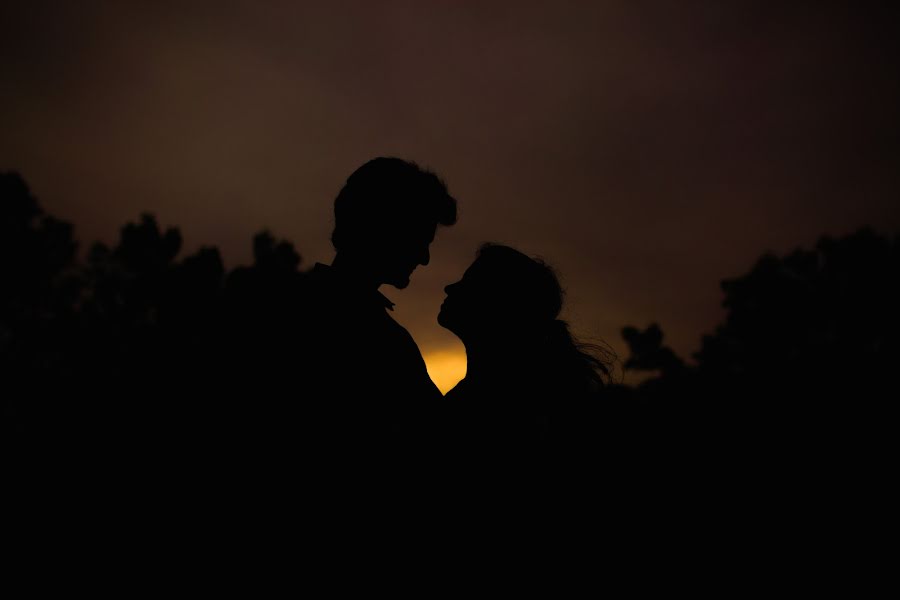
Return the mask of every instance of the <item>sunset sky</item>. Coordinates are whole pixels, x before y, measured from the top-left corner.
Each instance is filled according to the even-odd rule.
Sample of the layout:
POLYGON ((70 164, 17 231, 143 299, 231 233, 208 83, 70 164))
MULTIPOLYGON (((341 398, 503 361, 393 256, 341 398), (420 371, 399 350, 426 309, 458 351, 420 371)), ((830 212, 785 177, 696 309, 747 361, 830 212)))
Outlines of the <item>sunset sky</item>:
POLYGON ((568 292, 566 316, 585 339, 605 340, 625 359, 621 327, 659 322, 674 350, 687 357, 722 317, 719 280, 744 274, 761 254, 811 246, 821 234, 842 235, 868 224, 883 232, 900 230, 900 31, 890 2, 709 1, 461 2, 440 1, 68 2, 3 3, 4 34, 0 38, 0 169, 20 171, 47 212, 75 223, 78 239, 114 241, 120 226, 149 210, 166 226, 180 226, 189 253, 202 245, 218 245, 229 267, 250 261, 252 234, 264 228, 295 243, 306 267, 331 260, 332 201, 348 174, 374 156, 397 156, 416 161, 441 175, 460 204, 459 225, 438 231, 430 266, 416 270, 408 290, 382 289, 397 305, 395 316, 416 338, 439 384, 445 389, 465 371, 461 344, 435 322, 445 285, 458 279, 483 241, 503 242, 544 258, 558 269, 568 292))

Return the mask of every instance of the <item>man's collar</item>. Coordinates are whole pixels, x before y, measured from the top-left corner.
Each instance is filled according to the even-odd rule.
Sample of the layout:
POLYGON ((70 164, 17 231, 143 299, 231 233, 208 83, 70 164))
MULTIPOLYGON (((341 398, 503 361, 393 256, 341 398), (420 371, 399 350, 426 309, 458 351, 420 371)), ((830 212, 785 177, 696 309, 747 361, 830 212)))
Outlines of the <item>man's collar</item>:
POLYGON ((388 310, 393 311, 395 304, 389 299, 378 291, 375 291, 381 299, 384 304, 384 307, 388 310))

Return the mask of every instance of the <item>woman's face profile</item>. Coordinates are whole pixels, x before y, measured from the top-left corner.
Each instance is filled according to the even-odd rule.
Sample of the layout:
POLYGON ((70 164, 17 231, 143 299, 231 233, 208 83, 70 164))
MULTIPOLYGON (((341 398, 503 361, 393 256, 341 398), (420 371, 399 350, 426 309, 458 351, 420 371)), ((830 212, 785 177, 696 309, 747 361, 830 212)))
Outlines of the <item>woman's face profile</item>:
POLYGON ((466 271, 460 280, 445 287, 446 298, 442 304, 438 317, 438 323, 462 338, 472 331, 488 332, 504 321, 504 306, 508 306, 504 287, 500 282, 501 272, 497 270, 499 266, 484 258, 479 256, 466 271))

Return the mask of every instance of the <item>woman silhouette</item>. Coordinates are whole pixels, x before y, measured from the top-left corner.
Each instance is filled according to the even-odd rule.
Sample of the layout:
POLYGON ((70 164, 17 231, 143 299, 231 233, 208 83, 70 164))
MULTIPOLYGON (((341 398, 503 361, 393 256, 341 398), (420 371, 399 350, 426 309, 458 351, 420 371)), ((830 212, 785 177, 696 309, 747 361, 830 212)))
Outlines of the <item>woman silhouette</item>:
POLYGON ((476 453, 480 462, 491 456, 507 465, 543 462, 559 449, 562 441, 580 437, 572 428, 581 429, 585 414, 604 388, 609 376, 609 353, 600 347, 580 343, 571 333, 566 322, 558 318, 563 304, 563 291, 554 270, 543 262, 504 245, 485 244, 461 280, 444 288, 447 296, 441 307, 437 322, 458 336, 465 346, 467 357, 467 373, 464 379, 446 395, 455 437, 464 439, 466 448, 476 453))

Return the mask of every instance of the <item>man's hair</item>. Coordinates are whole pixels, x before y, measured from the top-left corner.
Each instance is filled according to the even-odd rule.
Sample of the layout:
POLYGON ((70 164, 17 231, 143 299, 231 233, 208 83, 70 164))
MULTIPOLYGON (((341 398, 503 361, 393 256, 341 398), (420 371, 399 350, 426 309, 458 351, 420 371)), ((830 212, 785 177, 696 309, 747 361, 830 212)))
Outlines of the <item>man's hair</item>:
POLYGON ((367 162, 351 174, 334 202, 335 227, 331 237, 332 243, 337 250, 367 243, 385 232, 396 231, 407 225, 422 223, 432 223, 447 226, 455 224, 457 217, 456 201, 448 192, 446 184, 433 172, 423 169, 413 162, 391 157, 378 157, 367 162))

